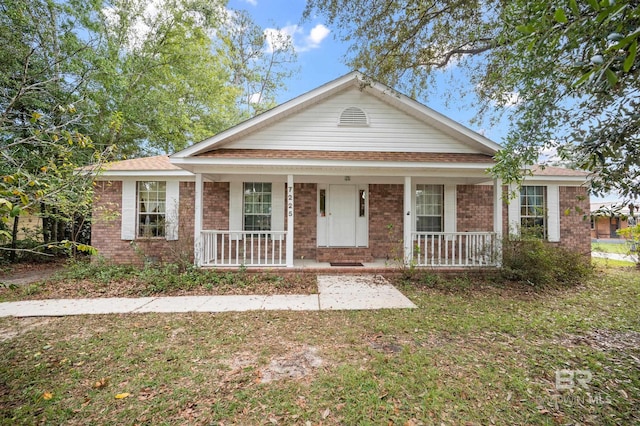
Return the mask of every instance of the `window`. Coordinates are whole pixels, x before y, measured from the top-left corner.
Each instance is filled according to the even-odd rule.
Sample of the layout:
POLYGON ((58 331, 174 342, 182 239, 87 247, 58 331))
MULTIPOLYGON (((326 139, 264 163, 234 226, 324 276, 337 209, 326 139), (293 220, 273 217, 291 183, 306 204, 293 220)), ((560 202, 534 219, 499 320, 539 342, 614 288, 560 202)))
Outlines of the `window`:
POLYGON ((365 217, 366 215, 366 191, 361 189, 360 191, 359 189, 359 198, 358 196, 359 202, 359 217, 365 217))
POLYGON ((326 216, 326 189, 320 189, 319 198, 319 210, 321 218, 326 216))
POLYGON ((542 238, 546 238, 546 222, 545 218, 546 214, 546 195, 544 186, 522 186, 520 192, 520 202, 521 210, 520 214, 522 231, 526 229, 531 231, 532 235, 542 238))
POLYGON ((271 231, 272 196, 272 183, 250 182, 244 182, 244 231, 271 231))
POLYGON ((137 186, 138 200, 138 237, 152 238, 165 236, 166 196, 166 182, 158 181, 140 181, 137 186))
POLYGON ((444 189, 443 185, 426 185, 418 184, 416 187, 416 213, 417 221, 416 228, 417 232, 442 232, 443 228, 443 209, 444 189))

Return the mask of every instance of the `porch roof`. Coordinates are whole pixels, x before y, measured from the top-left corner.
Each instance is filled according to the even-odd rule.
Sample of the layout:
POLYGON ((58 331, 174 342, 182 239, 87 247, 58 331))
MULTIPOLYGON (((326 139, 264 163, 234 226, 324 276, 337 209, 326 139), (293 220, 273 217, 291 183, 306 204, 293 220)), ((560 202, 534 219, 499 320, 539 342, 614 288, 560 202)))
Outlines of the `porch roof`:
POLYGON ((400 177, 409 173, 418 176, 440 176, 445 173, 453 177, 473 178, 476 183, 489 179, 486 171, 494 162, 491 155, 475 153, 384 152, 366 151, 279 150, 269 149, 219 149, 205 152, 192 157, 184 158, 171 157, 170 162, 194 173, 222 175, 228 174, 315 175, 391 176, 400 177))
POLYGON ((391 152, 340 151, 300 150, 224 149, 210 151, 197 155, 198 158, 228 159, 248 159, 252 158, 265 159, 327 160, 340 161, 410 162, 438 163, 493 163, 493 156, 482 154, 454 153, 391 152))

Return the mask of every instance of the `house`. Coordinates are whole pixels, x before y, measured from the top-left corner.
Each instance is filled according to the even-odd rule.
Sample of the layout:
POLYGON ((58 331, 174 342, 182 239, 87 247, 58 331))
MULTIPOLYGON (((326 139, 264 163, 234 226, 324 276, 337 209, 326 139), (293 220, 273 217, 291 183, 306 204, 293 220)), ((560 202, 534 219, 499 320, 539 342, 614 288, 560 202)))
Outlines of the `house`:
POLYGON ((499 145, 427 107, 379 83, 367 81, 360 73, 350 73, 173 155, 126 160, 111 164, 97 178, 91 242, 103 257, 116 262, 137 262, 136 252, 161 262, 186 253, 200 266, 290 267, 352 263, 387 265, 410 261, 419 266, 466 267, 498 266, 500 260, 499 247, 502 236, 535 225, 545 240, 586 253, 590 252, 589 222, 583 218, 589 207, 586 173, 558 168, 535 168, 522 187, 520 195, 507 204, 502 195, 512 190, 487 174, 499 145))
POLYGON ((591 203, 591 237, 595 239, 618 239, 620 236, 617 231, 628 227, 631 213, 629 206, 634 204, 634 214, 637 214, 639 208, 633 203, 626 203, 621 201, 609 202, 597 202, 591 203))

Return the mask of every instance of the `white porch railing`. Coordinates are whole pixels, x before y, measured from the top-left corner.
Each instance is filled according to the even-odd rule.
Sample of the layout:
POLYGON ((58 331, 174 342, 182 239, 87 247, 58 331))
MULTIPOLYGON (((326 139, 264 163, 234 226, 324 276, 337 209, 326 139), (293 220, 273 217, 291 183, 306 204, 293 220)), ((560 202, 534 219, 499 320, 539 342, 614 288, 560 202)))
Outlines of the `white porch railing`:
POLYGON ((411 258, 417 266, 450 267, 461 267, 498 266, 500 261, 499 243, 494 232, 414 232, 412 238, 411 258))
POLYGON ((286 266, 285 245, 287 231, 234 231, 206 230, 201 232, 201 266, 286 266))

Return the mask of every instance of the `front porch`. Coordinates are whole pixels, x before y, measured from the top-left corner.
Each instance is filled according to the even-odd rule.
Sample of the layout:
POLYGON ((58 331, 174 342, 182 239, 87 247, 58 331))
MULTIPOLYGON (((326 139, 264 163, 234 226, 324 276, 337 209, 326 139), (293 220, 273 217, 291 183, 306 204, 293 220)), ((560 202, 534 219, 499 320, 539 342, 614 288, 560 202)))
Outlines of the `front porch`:
POLYGON ((384 176, 382 168, 374 170, 369 163, 357 176, 355 164, 348 171, 343 167, 285 174, 270 169, 261 175, 237 172, 222 174, 208 173, 205 166, 195 170, 194 201, 194 257, 196 265, 204 267, 291 268, 340 268, 339 263, 355 264, 354 268, 397 269, 402 266, 426 267, 443 269, 492 268, 500 265, 500 239, 504 232, 502 182, 486 177, 485 163, 465 164, 465 169, 453 164, 431 169, 420 165, 420 176, 397 176, 397 164, 384 176))

